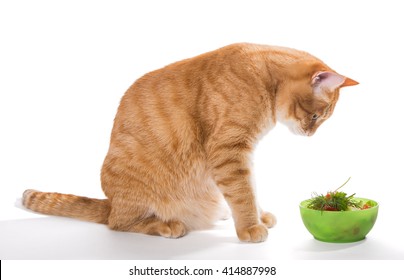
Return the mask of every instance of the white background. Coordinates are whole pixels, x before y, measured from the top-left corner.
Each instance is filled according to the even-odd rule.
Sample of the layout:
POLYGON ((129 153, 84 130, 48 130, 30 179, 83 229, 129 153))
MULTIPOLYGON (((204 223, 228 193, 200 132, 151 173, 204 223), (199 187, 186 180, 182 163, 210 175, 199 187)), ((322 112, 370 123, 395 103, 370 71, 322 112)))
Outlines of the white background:
POLYGON ((403 160, 404 156, 402 67, 404 63, 402 29, 404 23, 400 1, 172 1, 16 1, 0 1, 0 259, 329 259, 404 259, 404 243, 401 237, 403 228, 403 160), (238 242, 231 221, 221 222, 212 230, 192 233, 178 241, 129 233, 111 232, 104 226, 67 219, 41 216, 20 209, 18 200, 25 189, 29 188, 103 198, 98 175, 107 150, 113 119, 121 97, 127 88, 141 75, 170 63, 236 42, 247 42, 287 46, 307 51, 320 58, 337 71, 358 81, 361 85, 342 89, 340 100, 332 117, 310 139, 293 135, 280 124, 261 141, 256 150, 254 164, 259 200, 263 208, 274 213, 278 219, 278 225, 270 231, 268 242, 261 244, 242 244, 238 242), (300 220, 298 204, 315 192, 333 190, 349 177, 353 178, 344 190, 380 202, 379 218, 365 241, 352 244, 330 244, 314 241, 300 220))

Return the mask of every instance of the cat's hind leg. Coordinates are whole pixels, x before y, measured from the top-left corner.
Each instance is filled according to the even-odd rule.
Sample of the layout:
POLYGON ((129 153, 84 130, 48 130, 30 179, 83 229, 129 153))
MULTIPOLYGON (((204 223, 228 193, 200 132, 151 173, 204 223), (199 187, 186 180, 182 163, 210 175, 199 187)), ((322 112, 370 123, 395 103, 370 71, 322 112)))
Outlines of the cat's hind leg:
POLYGON ((184 236, 187 232, 187 228, 183 222, 176 220, 164 221, 152 214, 148 214, 148 209, 139 209, 139 207, 122 207, 122 200, 121 204, 116 207, 112 206, 112 207, 108 221, 109 228, 119 231, 133 232, 154 235, 158 235, 169 238, 178 238, 184 236))

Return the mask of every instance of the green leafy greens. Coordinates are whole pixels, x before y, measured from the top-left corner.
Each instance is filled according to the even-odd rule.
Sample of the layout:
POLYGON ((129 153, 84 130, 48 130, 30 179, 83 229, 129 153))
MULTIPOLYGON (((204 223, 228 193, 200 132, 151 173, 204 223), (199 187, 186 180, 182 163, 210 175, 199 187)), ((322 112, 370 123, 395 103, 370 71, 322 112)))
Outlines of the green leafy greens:
POLYGON ((351 178, 350 176, 347 181, 333 192, 329 192, 325 195, 319 195, 315 193, 314 194, 307 207, 311 209, 325 211, 346 211, 351 208, 355 208, 360 209, 362 208, 359 202, 354 200, 354 194, 349 196, 344 192, 337 191, 342 188, 351 178))

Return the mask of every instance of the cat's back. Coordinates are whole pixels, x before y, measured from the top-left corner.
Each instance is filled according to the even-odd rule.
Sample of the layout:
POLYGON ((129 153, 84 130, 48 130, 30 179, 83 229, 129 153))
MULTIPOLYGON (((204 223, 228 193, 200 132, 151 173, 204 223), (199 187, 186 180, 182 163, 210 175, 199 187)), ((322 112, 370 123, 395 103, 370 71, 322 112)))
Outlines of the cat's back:
MULTIPOLYGON (((153 113, 155 118, 163 120, 176 116, 179 123, 182 119, 191 121, 190 117, 194 117, 197 110, 196 104, 209 106, 205 102, 214 91, 231 86, 231 82, 242 83, 246 82, 251 93, 270 88, 268 77, 275 78, 284 75, 293 76, 302 74, 301 68, 305 68, 304 64, 322 64, 321 61, 306 52, 290 48, 275 46, 246 43, 236 43, 190 58, 170 64, 162 68, 148 73, 136 80, 123 96, 116 119, 119 123, 120 118, 132 121, 135 117, 145 121, 153 113)), ((246 85, 240 84, 244 89, 246 85)))
POLYGON ((153 112, 165 120, 169 116, 176 116, 187 119, 191 115, 195 115, 196 105, 204 102, 206 95, 231 85, 230 82, 246 82, 250 91, 255 92, 268 88, 269 78, 278 79, 282 76, 298 76, 305 75, 305 69, 312 69, 306 65, 324 65, 320 60, 306 52, 286 47, 244 43, 236 43, 190 58, 176 62, 146 74, 134 82, 124 95, 117 116, 117 120, 122 115, 133 113, 143 116, 153 112), (144 114, 138 114, 141 110, 144 114))
MULTIPOLYGON (((266 67, 270 64, 283 65, 287 66, 301 61, 316 62, 321 62, 319 59, 306 52, 291 48, 286 47, 246 43, 236 43, 221 48, 170 64, 162 68, 150 72, 141 77, 132 85, 131 89, 135 89, 141 91, 151 92, 152 88, 157 89, 161 89, 166 86, 173 88, 173 86, 185 86, 188 91, 204 78, 208 75, 217 76, 224 73, 225 68, 240 69, 252 67, 266 67)), ((129 90, 129 94, 134 92, 129 90)))
POLYGON ((223 78, 227 69, 231 68, 235 69, 241 66, 249 63, 247 52, 252 44, 240 44, 231 45, 176 62, 145 74, 134 82, 124 95, 122 99, 120 108, 118 112, 124 111, 130 107, 132 110, 139 106, 151 108, 160 107, 178 109, 192 107, 200 96, 207 84, 213 83, 223 78))

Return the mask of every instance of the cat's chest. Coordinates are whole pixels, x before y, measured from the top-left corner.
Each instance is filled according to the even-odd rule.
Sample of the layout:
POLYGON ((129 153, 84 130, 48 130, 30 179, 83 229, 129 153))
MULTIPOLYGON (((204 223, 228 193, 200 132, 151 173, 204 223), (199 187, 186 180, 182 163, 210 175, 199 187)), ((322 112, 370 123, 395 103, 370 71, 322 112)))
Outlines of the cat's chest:
POLYGON ((276 125, 276 118, 272 112, 267 112, 269 113, 265 114, 258 125, 258 131, 257 138, 256 136, 257 141, 261 140, 264 136, 268 134, 276 125))
POLYGON ((276 123, 275 121, 270 120, 267 124, 262 127, 260 133, 259 133, 257 138, 258 142, 260 140, 270 132, 268 131, 270 131, 275 127, 276 123))

